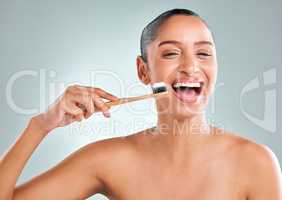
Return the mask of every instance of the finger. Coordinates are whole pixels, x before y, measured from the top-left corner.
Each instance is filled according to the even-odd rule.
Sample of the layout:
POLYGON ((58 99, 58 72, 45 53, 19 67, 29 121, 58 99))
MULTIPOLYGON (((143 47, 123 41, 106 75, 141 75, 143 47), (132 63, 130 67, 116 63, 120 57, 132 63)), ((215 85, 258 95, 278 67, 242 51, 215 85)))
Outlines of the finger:
POLYGON ((84 117, 87 119, 93 114, 95 110, 93 101, 91 99, 91 102, 89 106, 89 107, 84 110, 84 117))
POLYGON ((95 90, 91 89, 91 92, 97 93, 99 96, 105 99, 107 99, 111 101, 114 101, 118 99, 119 98, 110 93, 99 88, 95 88, 93 89, 95 90))
POLYGON ((65 126, 70 124, 75 121, 76 121, 74 115, 73 115, 66 113, 63 121, 60 125, 61 126, 65 126))
POLYGON ((82 109, 84 113, 84 117, 87 118, 91 116, 94 112, 94 104, 91 95, 87 89, 85 87, 77 86, 76 89, 76 91, 72 93, 69 97, 74 103, 75 101, 76 106, 77 106, 81 109, 82 109))
POLYGON ((76 101, 77 106, 83 110, 84 116, 85 118, 89 118, 94 112, 94 103, 90 94, 86 95, 78 97, 75 98, 75 103, 76 101))
POLYGON ((78 115, 83 114, 83 110, 76 105, 75 102, 73 102, 66 100, 64 100, 60 103, 62 103, 62 107, 65 112, 75 116, 78 115))
POLYGON ((81 114, 73 116, 74 120, 79 122, 83 120, 84 118, 84 114, 81 114))
POLYGON ((109 107, 107 106, 106 105, 102 99, 98 96, 94 94, 93 95, 93 101, 96 109, 97 108, 99 111, 100 109, 105 117, 110 117, 109 107))

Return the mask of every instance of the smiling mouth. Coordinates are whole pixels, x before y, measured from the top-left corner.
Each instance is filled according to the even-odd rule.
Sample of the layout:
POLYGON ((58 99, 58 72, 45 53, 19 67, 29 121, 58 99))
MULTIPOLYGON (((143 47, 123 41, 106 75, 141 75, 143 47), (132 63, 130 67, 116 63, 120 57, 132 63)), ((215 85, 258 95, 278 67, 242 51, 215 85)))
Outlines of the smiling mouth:
POLYGON ((203 81, 199 81, 195 82, 196 81, 190 82, 179 82, 175 81, 172 85, 172 87, 175 93, 175 96, 182 101, 188 103, 193 103, 197 102, 198 98, 200 97, 203 90, 204 83, 203 81))

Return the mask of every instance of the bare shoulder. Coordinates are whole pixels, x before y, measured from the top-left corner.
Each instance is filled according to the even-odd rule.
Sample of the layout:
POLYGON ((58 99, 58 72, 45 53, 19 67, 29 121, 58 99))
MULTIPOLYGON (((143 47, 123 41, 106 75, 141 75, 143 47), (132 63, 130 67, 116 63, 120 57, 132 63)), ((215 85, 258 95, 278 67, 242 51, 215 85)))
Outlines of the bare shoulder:
POLYGON ((258 143, 250 139, 240 136, 239 134, 227 131, 224 131, 224 138, 230 146, 233 151, 233 153, 237 155, 240 159, 241 162, 245 162, 251 164, 258 164, 263 167, 264 163, 277 163, 278 165, 278 161, 276 156, 274 153, 267 145, 258 143))
POLYGON ((234 164, 241 175, 243 175, 250 184, 250 185, 254 186, 259 183, 260 184, 259 180, 263 180, 267 182, 276 182, 277 184, 281 184, 281 171, 280 167, 279 162, 274 152, 266 145, 257 143, 249 139, 242 137, 235 133, 225 131, 223 137, 227 144, 229 153, 227 155, 231 156, 232 163, 234 164))
POLYGON ((126 157, 136 153, 138 152, 139 148, 143 148, 146 144, 150 142, 152 140, 148 140, 150 134, 149 134, 151 129, 147 129, 130 135, 111 138, 105 139, 91 143, 88 148, 92 149, 90 150, 92 151, 101 152, 104 156, 107 155, 111 156, 114 152, 114 156, 123 154, 125 157, 125 153, 127 155, 126 157))
POLYGON ((135 149, 136 151, 137 146, 146 141, 146 133, 144 133, 148 130, 144 130, 130 135, 117 137, 100 140, 89 144, 89 148, 98 152, 100 152, 105 155, 106 154, 107 154, 111 155, 112 153, 119 154, 129 154, 134 153, 135 149))
POLYGON ((115 161, 124 159, 131 156, 135 152, 132 150, 134 150, 132 142, 130 140, 130 136, 125 136, 123 137, 118 137, 105 139, 93 142, 89 144, 84 147, 90 153, 88 154, 92 154, 95 160, 95 162, 104 163, 108 163, 112 161, 115 161), (119 159, 114 159, 117 158, 119 159))
POLYGON ((262 200, 267 199, 271 200, 282 199, 282 186, 281 169, 277 158, 273 151, 266 145, 257 143, 249 139, 242 137, 237 134, 230 132, 221 130, 223 134, 219 134, 219 140, 218 144, 223 144, 223 150, 225 157, 225 166, 227 165, 229 169, 233 169, 232 170, 233 177, 236 177, 236 183, 241 185, 245 192, 249 200, 255 199, 262 200))
POLYGON ((132 135, 131 135, 105 139, 93 142, 83 147, 88 153, 89 155, 89 159, 92 159, 94 164, 101 170, 98 174, 102 174, 103 175, 105 171, 105 169, 116 168, 120 167, 121 168, 135 161, 133 159, 137 160, 138 154, 137 155, 136 140, 136 135, 138 135, 141 133, 137 133, 132 135))

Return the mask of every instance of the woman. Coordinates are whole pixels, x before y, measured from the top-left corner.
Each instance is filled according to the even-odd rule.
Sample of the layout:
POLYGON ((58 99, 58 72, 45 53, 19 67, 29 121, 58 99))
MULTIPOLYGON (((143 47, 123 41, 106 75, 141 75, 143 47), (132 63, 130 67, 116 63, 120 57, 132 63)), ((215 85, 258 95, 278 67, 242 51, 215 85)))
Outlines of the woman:
POLYGON ((0 165, 0 200, 49 199, 83 199, 98 193, 104 194, 110 199, 126 199, 130 200, 157 199, 179 199, 227 200, 231 199, 242 200, 281 200, 282 196, 280 167, 275 155, 268 148, 215 127, 208 124, 203 111, 214 88, 217 74, 217 63, 215 46, 212 35, 205 22, 194 12, 183 9, 174 9, 161 14, 144 28, 141 39, 141 56, 137 57, 138 76, 145 85, 157 82, 165 82, 168 88, 168 95, 156 99, 158 118, 157 126, 126 137, 107 139, 89 144, 75 152, 53 168, 25 183, 15 188, 17 180, 30 156, 43 139, 56 127, 65 126, 73 122, 88 118, 93 114, 94 108, 102 111, 105 117, 110 117, 109 109, 102 99, 113 101, 118 98, 99 88, 72 86, 66 89, 64 93, 46 112, 32 118, 27 127, 9 151, 2 157, 0 165))

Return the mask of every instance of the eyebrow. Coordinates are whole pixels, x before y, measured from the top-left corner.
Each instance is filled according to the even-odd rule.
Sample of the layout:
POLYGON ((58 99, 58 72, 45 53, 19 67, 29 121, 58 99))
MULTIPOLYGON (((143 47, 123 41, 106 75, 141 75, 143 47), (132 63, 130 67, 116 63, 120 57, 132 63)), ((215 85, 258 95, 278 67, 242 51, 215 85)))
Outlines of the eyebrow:
POLYGON ((168 40, 160 42, 158 46, 160 47, 161 46, 167 44, 180 44, 180 42, 179 41, 171 40, 168 40))
MULTIPOLYGON (((166 44, 181 44, 181 42, 174 40, 165 40, 167 41, 163 41, 159 43, 158 47, 159 47, 166 44)), ((213 46, 213 43, 209 41, 197 41, 199 42, 195 42, 194 45, 198 46, 199 45, 205 45, 205 44, 213 46)))
POLYGON ((209 41, 198 41, 200 42, 196 42, 195 45, 204 45, 205 44, 213 46, 213 43, 209 41))

